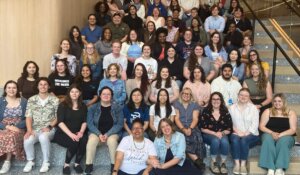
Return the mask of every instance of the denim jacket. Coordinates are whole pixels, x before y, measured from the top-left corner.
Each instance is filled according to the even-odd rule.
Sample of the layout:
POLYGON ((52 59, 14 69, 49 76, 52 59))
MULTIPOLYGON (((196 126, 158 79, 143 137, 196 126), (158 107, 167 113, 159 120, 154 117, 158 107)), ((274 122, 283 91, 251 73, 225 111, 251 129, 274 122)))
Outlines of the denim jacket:
POLYGON ((115 102, 120 105, 124 105, 124 103, 126 99, 126 88, 125 83, 124 81, 119 79, 114 82, 113 82, 109 79, 102 79, 99 85, 98 92, 104 87, 107 86, 112 89, 114 94, 113 93, 113 98, 114 102, 115 102))
MULTIPOLYGON (((21 97, 21 103, 22 113, 21 120, 16 126, 17 128, 24 129, 26 126, 25 119, 25 115, 27 103, 27 100, 25 98, 21 97)), ((4 112, 7 105, 8 104, 5 98, 6 97, 0 97, 0 124, 0 128, 2 131, 5 127, 5 125, 1 123, 2 119, 3 121, 4 116, 4 112)))
MULTIPOLYGON (((204 48, 205 53, 208 58, 212 61, 216 61, 213 59, 212 53, 214 52, 210 49, 209 45, 206 45, 204 48)), ((228 56, 228 55, 224 47, 223 46, 219 52, 218 51, 219 55, 220 56, 226 61, 224 62, 227 62, 228 56)))
MULTIPOLYGON (((101 134, 99 130, 98 129, 98 125, 101 114, 101 105, 100 103, 96 103, 88 110, 87 123, 88 128, 90 133, 96 134, 98 136, 101 134)), ((108 136, 119 133, 123 127, 124 120, 123 111, 121 106, 117 104, 112 104, 111 108, 111 112, 113 119, 113 127, 106 133, 104 133, 108 136)))
MULTIPOLYGON (((174 132, 176 133, 172 134, 171 143, 170 148, 174 156, 174 158, 179 158, 180 160, 181 161, 177 164, 180 166, 182 166, 185 160, 186 156, 185 149, 186 151, 186 143, 185 138, 183 134, 179 132, 174 132)), ((167 150, 166 143, 165 145, 165 140, 164 136, 159 138, 157 137, 156 136, 154 143, 157 153, 158 158, 160 162, 160 163, 164 163, 165 161, 167 150)))

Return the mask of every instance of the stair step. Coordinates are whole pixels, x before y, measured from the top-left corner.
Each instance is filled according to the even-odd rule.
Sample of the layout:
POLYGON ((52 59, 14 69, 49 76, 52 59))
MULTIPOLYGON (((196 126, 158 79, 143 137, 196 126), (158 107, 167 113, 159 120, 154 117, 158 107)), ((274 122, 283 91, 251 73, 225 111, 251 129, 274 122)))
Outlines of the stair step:
MULTIPOLYGON (((53 166, 60 166, 64 165, 66 152, 66 148, 64 148, 55 143, 51 143, 51 148, 50 165, 53 166)), ((107 146, 102 145, 98 147, 97 148, 94 163, 95 166, 101 165, 102 166, 110 166, 110 159, 107 146)), ((38 143, 36 144, 35 145, 35 153, 36 157, 35 158, 35 162, 36 166, 41 166, 43 160, 41 148, 39 143, 38 143)), ((13 164, 15 166, 19 166, 24 167, 26 163, 26 161, 14 161, 13 164)), ((82 159, 85 160, 85 158, 82 159)))
MULTIPOLYGON (((256 30, 255 34, 254 38, 255 36, 255 40, 257 37, 261 37, 270 36, 264 31, 259 31, 257 32, 256 30)), ((275 37, 279 36, 278 32, 276 31, 270 31, 273 36, 275 37)))
MULTIPOLYGON (((269 36, 264 36, 266 37, 256 37, 255 40, 255 44, 273 44, 273 42, 269 36)), ((282 37, 275 37, 276 41, 280 43, 284 40, 283 39, 282 37)))
MULTIPOLYGON (((261 58, 273 58, 274 54, 274 50, 268 50, 262 49, 264 50, 258 50, 259 53, 261 58)), ((282 53, 278 50, 277 53, 277 58, 280 59, 285 59, 285 58, 282 53)), ((288 56, 293 57, 293 51, 289 50, 285 50, 285 52, 286 52, 288 56)))
MULTIPOLYGON (((268 43, 270 44, 254 44, 254 47, 258 50, 272 50, 273 52, 274 48, 274 44, 272 43, 268 43)), ((279 45, 283 48, 281 49, 287 50, 290 48, 285 44, 284 44, 279 45)), ((278 52, 281 52, 279 50, 278 48, 278 52)))
MULTIPOLYGON (((265 175, 266 174, 266 170, 262 169, 263 168, 258 167, 258 163, 259 159, 258 157, 252 157, 248 159, 247 164, 249 172, 249 174, 265 175)), ((289 167, 286 171, 285 174, 288 175, 299 175, 300 159, 300 157, 293 157, 290 162, 289 167)))
MULTIPOLYGON (((288 104, 293 105, 294 104, 298 104, 296 105, 300 104, 300 94, 287 92, 288 93, 285 93, 286 98, 288 102, 288 104)), ((300 115, 299 112, 298 115, 300 115)))
MULTIPOLYGON (((258 25, 255 26, 255 31, 258 32, 265 32, 262 26, 258 24, 258 25)), ((274 31, 274 27, 270 25, 267 25, 266 28, 271 32, 273 32, 274 31)))
MULTIPOLYGON (((297 75, 297 74, 294 69, 290 66, 276 66, 276 75, 297 75)), ((270 67, 270 74, 272 71, 272 67, 270 67)), ((299 70, 300 68, 300 66, 296 66, 298 67, 299 70)))
POLYGON ((296 75, 276 75, 275 79, 275 83, 278 84, 287 84, 300 83, 300 76, 296 75))
MULTIPOLYGON (((288 59, 282 58, 277 58, 276 61, 276 65, 279 66, 290 66, 290 63, 286 60, 288 59)), ((271 67, 273 64, 273 55, 272 57, 266 58, 261 58, 261 60, 268 62, 270 65, 271 67)), ((294 58, 290 57, 292 62, 296 65, 300 65, 300 61, 299 58, 294 58)))
POLYGON ((275 84, 275 92, 278 93, 299 93, 300 95, 300 85, 299 83, 295 84, 290 84, 291 83, 287 84, 275 84))
MULTIPOLYGON (((249 157, 255 157, 259 156, 261 148, 261 145, 258 145, 250 149, 249 153, 249 157)), ((290 156, 293 157, 299 157, 300 159, 300 146, 296 146, 292 147, 292 148, 290 152, 290 156)))

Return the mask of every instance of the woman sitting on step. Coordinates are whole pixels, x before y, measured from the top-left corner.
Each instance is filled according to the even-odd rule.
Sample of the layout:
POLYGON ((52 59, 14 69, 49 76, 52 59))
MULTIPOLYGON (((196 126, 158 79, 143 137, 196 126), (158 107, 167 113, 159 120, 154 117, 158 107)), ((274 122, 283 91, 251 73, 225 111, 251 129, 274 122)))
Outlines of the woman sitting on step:
POLYGON ((259 165, 260 167, 268 169, 268 175, 276 175, 284 175, 284 170, 288 170, 290 159, 290 151, 293 146, 295 142, 294 136, 296 135, 297 125, 297 117, 296 113, 288 108, 284 95, 280 93, 281 94, 275 94, 273 98, 273 106, 270 108, 265 110, 261 117, 259 129, 264 133, 262 136, 262 145, 259 160, 259 165))
POLYGON ((254 104, 253 105, 250 99, 250 92, 248 88, 243 88, 239 91, 238 98, 238 102, 232 105, 229 109, 232 118, 233 124, 233 132, 230 138, 231 142, 232 150, 232 156, 234 160, 235 164, 233 171, 234 175, 235 174, 247 175, 246 162, 248 158, 249 149, 257 144, 259 140, 259 134, 258 130, 259 120, 259 112, 254 104))
POLYGON ((16 159, 20 160, 24 160, 25 156, 23 146, 23 136, 25 132, 25 113, 26 109, 27 101, 26 99, 20 96, 20 92, 17 85, 15 81, 10 80, 5 84, 4 88, 4 92, 0 100, 0 156, 6 155, 6 159, 4 162, 0 171, 0 174, 4 174, 8 172, 11 166, 11 159, 14 154, 16 159))

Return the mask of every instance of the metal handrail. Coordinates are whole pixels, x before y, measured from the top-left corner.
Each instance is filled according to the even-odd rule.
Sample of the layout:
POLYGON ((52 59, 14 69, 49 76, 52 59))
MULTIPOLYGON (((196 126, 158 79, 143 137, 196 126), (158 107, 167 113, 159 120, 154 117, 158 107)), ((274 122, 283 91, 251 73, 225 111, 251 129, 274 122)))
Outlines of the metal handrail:
POLYGON ((246 1, 247 0, 242 0, 244 4, 245 4, 252 14, 255 20, 257 20, 269 37, 270 37, 274 44, 274 54, 273 63, 272 80, 272 87, 274 90, 275 80, 275 74, 276 66, 277 52, 277 48, 278 48, 289 63, 298 75, 300 76, 300 71, 296 65, 295 65, 291 59, 287 54, 285 51, 276 40, 269 30, 267 28, 263 23, 257 16, 253 10, 250 6, 246 1))
POLYGON ((282 0, 289 8, 290 9, 299 17, 300 17, 300 13, 294 9, 295 8, 291 6, 286 0, 282 0))

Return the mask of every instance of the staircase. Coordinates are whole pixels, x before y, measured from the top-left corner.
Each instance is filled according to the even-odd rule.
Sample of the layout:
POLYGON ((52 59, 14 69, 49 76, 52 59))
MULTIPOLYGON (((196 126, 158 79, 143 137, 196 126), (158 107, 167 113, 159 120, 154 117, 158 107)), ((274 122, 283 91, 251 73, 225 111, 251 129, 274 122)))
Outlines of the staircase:
MULTIPOLYGON (((274 93, 284 93, 287 99, 289 107, 295 111, 298 116, 298 120, 297 141, 300 142, 300 78, 290 65, 278 48, 277 52, 276 73, 274 93)), ((274 54, 274 45, 272 41, 264 30, 259 23, 255 23, 254 46, 258 51, 262 60, 268 62, 270 65, 271 70, 269 71, 272 73, 273 60, 274 54)), ((292 49, 287 45, 285 41, 271 24, 268 20, 264 20, 263 22, 281 46, 286 52, 298 68, 300 67, 300 58, 296 57, 292 49)), ((254 175, 266 174, 266 171, 258 167, 258 159, 260 150, 260 146, 256 146, 255 148, 251 149, 250 153, 250 157, 248 163, 249 174, 254 175)), ((291 152, 291 161, 289 169, 286 172, 287 175, 300 175, 300 146, 294 146, 291 152)))

